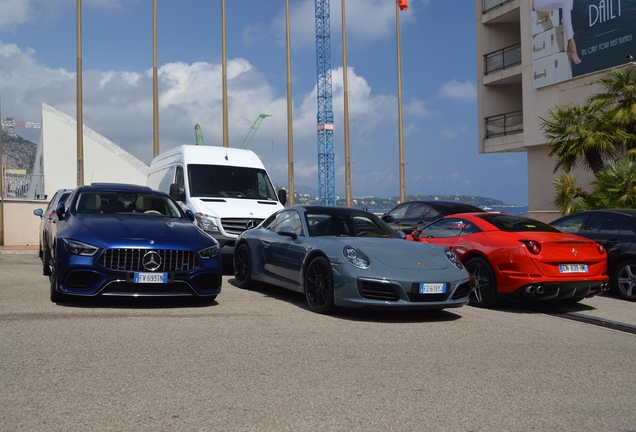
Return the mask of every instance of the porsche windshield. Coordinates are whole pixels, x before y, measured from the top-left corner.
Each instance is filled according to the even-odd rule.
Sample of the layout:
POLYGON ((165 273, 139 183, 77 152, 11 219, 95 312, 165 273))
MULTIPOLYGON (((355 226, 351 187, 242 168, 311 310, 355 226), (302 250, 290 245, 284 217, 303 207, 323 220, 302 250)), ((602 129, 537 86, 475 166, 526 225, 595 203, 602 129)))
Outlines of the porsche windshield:
POLYGON ((277 200, 276 193, 264 169, 231 166, 203 165, 189 164, 188 169, 188 178, 191 197, 239 198, 244 199, 277 200))

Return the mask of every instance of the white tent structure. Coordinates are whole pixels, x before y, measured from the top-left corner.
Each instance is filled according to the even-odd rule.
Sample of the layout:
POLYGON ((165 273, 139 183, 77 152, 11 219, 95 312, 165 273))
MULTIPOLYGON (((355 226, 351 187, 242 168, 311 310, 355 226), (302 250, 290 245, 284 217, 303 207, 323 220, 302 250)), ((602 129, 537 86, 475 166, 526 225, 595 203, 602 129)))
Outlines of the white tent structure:
MULTIPOLYGON (((42 126, 35 163, 32 171, 33 175, 27 199, 42 199, 46 196, 51 197, 59 189, 77 187, 77 124, 75 119, 64 113, 48 105, 43 103, 42 108, 42 126)), ((129 183, 144 185, 149 167, 144 163, 108 139, 84 125, 83 153, 84 159, 84 184, 95 182, 129 183)))

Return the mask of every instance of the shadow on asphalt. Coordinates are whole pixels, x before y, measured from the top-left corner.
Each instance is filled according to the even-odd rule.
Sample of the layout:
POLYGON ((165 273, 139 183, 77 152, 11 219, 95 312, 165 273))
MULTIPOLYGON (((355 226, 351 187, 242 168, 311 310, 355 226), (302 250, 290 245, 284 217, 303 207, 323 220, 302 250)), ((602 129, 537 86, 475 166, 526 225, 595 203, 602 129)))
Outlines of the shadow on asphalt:
POLYGON ((55 303, 59 306, 65 307, 90 309, 95 308, 132 309, 166 309, 189 308, 200 308, 218 305, 216 300, 205 299, 186 297, 181 298, 167 297, 98 297, 96 298, 79 298, 55 303))
MULTIPOLYGON (((382 309, 378 310, 370 309, 352 309, 338 308, 337 311, 329 315, 334 318, 355 321, 367 321, 389 323, 429 322, 452 321, 461 318, 461 315, 450 312, 453 309, 439 310, 412 310, 382 309)), ((307 311, 307 313, 314 313, 309 310, 304 294, 298 293, 284 288, 269 284, 263 283, 253 283, 253 287, 248 290, 267 297, 287 302, 307 311)), ((233 278, 227 281, 233 288, 240 289, 233 278)))

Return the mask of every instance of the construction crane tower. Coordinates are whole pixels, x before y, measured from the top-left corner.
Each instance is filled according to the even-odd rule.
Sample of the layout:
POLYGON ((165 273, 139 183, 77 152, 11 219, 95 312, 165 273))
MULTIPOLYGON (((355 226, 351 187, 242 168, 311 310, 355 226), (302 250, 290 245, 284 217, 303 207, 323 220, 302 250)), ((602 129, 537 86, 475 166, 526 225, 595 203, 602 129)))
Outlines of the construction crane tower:
POLYGON ((246 149, 254 135, 258 129, 263 120, 268 117, 273 117, 269 114, 260 114, 255 121, 242 138, 238 148, 246 149))
POLYGON ((331 59, 330 26, 330 11, 329 0, 315 0, 316 51, 317 69, 317 108, 318 175, 319 204, 336 206, 335 181, 334 126, 333 122, 332 95, 331 59))

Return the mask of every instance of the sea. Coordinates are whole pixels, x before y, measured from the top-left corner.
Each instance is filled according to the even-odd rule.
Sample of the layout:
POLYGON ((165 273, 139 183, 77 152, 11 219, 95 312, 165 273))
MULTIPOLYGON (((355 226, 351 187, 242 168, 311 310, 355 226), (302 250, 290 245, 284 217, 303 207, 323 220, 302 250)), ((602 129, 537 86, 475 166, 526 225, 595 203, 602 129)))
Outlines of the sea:
MULTIPOLYGON (((492 212, 498 212, 511 214, 515 215, 526 216, 528 213, 528 206, 518 206, 511 205, 507 206, 497 206, 487 207, 483 209, 492 212)), ((389 212, 392 209, 369 209, 368 211, 377 215, 382 215, 389 212)))

